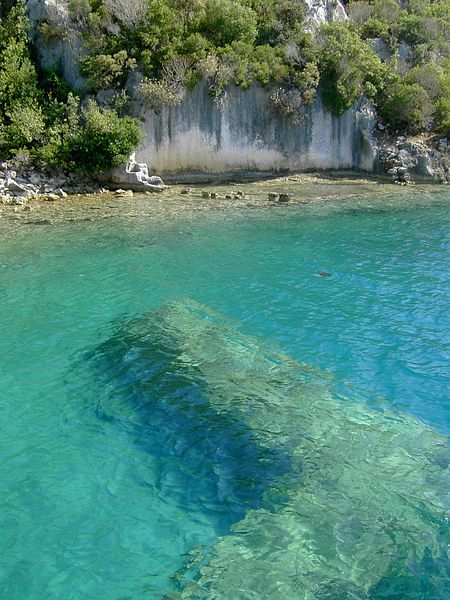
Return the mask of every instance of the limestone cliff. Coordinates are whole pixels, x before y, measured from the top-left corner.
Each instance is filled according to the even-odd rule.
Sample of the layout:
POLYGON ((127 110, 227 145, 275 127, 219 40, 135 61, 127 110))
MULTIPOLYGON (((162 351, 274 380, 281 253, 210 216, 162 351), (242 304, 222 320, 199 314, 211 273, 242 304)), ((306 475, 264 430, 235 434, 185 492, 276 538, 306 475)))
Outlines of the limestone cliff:
POLYGON ((256 84, 246 92, 234 86, 228 90, 227 101, 221 108, 211 99, 206 84, 199 84, 180 104, 157 112, 149 110, 143 103, 135 103, 134 113, 141 118, 146 138, 137 153, 138 158, 148 163, 151 171, 161 173, 198 172, 269 171, 285 170, 298 171, 324 169, 356 169, 370 171, 374 168, 376 153, 372 134, 375 118, 373 110, 363 101, 339 117, 332 116, 324 107, 319 97, 306 111, 301 122, 297 124, 287 117, 283 118, 275 114, 268 93, 256 84))

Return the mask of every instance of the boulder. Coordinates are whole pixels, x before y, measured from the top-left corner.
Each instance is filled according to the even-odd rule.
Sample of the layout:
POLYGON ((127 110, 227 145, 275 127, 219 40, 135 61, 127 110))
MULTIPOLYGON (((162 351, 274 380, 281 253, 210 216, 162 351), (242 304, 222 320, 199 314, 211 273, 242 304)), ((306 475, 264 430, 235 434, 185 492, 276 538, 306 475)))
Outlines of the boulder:
POLYGON ((119 167, 103 175, 102 179, 109 180, 110 187, 116 188, 126 188, 133 191, 140 192, 153 191, 158 192, 167 189, 162 179, 157 176, 149 176, 147 164, 136 162, 134 152, 127 163, 123 167, 119 167))
POLYGON ((116 190, 115 194, 120 197, 132 197, 133 195, 133 191, 131 190, 117 189, 119 190, 116 190))
POLYGON ((6 181, 6 188, 15 195, 19 196, 27 196, 32 195, 37 193, 36 188, 32 185, 18 182, 16 179, 8 178, 6 181))
POLYGON ((293 199, 294 196, 293 193, 280 193, 279 198, 279 202, 287 202, 293 199))
POLYGON ((307 31, 314 32, 324 24, 337 21, 340 22, 344 22, 348 20, 348 16, 342 3, 338 0, 305 0, 307 11, 305 22, 305 28, 307 31))

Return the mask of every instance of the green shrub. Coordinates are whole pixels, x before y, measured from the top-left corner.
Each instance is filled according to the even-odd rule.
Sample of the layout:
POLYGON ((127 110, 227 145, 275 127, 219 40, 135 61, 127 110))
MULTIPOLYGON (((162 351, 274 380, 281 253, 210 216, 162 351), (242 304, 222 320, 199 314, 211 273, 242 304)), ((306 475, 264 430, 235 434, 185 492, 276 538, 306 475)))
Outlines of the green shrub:
POLYGON ((222 47, 237 41, 244 41, 252 45, 255 40, 257 33, 257 20, 255 12, 248 6, 239 2, 238 0, 205 0, 205 13, 199 24, 199 30, 207 39, 212 41, 218 47, 222 47))
POLYGON ((252 56, 252 69, 254 78, 260 83, 265 86, 286 80, 290 71, 284 61, 284 54, 282 48, 274 48, 268 45, 255 46, 252 56))
POLYGON ((427 26, 426 20, 422 17, 412 14, 404 14, 399 20, 394 29, 396 35, 400 41, 403 41, 411 45, 416 45, 430 42, 434 36, 427 26))
POLYGON ((375 17, 371 17, 361 24, 360 30, 360 34, 363 39, 367 39, 380 38, 386 41, 388 41, 390 37, 390 28, 389 24, 375 17))
POLYGON ((23 146, 27 146, 40 138, 44 128, 43 117, 39 107, 40 94, 36 70, 30 56, 28 45, 28 20, 26 16, 24 1, 20 1, 0 23, 0 124, 1 128, 0 145, 1 150, 6 153, 23 146))
POLYGON ((442 23, 450 27, 450 3, 446 0, 439 0, 441 1, 434 2, 428 6, 426 11, 426 15, 434 18, 438 20, 442 23))
POLYGON ((12 39, 0 55, 0 111, 5 112, 13 105, 19 103, 27 104, 32 103, 38 98, 39 94, 37 83, 37 76, 35 68, 29 56, 27 48, 23 42, 12 39))
POLYGON ((305 104, 311 104, 314 100, 316 96, 318 87, 320 80, 320 72, 318 66, 314 61, 306 64, 305 68, 302 70, 297 72, 293 78, 293 82, 298 89, 305 104))
POLYGON ((349 108, 363 92, 371 98, 381 92, 387 77, 387 69, 378 57, 365 42, 361 40, 357 33, 341 24, 336 23, 322 27, 321 31, 320 46, 318 61, 325 104, 334 114, 340 114, 349 108))
POLYGON ((116 85, 123 84, 128 72, 136 68, 137 64, 135 59, 129 58, 126 50, 122 50, 112 56, 103 54, 83 57, 80 61, 80 72, 87 80, 88 84, 92 90, 105 89, 116 85))
POLYGON ((266 87, 272 82, 279 82, 288 77, 290 71, 284 61, 284 56, 281 48, 274 48, 268 45, 254 47, 250 44, 242 41, 236 41, 219 52, 219 62, 216 74, 215 86, 217 95, 221 94, 224 88, 232 82, 247 90, 256 80, 266 87))
POLYGON ((76 103, 73 98, 69 103, 67 120, 41 154, 51 164, 74 172, 95 173, 103 172, 125 163, 133 149, 142 141, 142 133, 137 120, 130 117, 119 117, 115 111, 108 109, 102 109, 91 99, 86 108, 78 112, 76 103))
POLYGON ((190 57, 194 61, 199 61, 205 58, 213 51, 213 47, 210 41, 203 35, 197 32, 198 33, 193 33, 188 36, 183 43, 181 49, 181 53, 185 55, 190 57))
POLYGON ((259 45, 269 44, 274 45, 292 40, 300 31, 306 12, 306 5, 301 2, 292 2, 292 0, 250 0, 250 5, 256 14, 257 20, 257 34, 256 43, 259 45))
POLYGON ((450 59, 446 59, 442 62, 440 84, 441 82, 442 89, 441 93, 436 102, 435 117, 436 129, 447 137, 450 137, 450 59))
POLYGON ((379 108, 380 115, 391 125, 405 131, 414 132, 429 128, 432 117, 432 104, 429 95, 421 86, 416 83, 408 83, 403 80, 392 85, 387 91, 385 99, 380 103, 379 108))
POLYGON ((6 113, 8 123, 4 128, 4 133, 5 145, 9 148, 14 149, 28 147, 42 139, 45 127, 44 117, 42 111, 38 105, 31 105, 25 106, 19 104, 6 113))
POLYGON ((402 12, 398 2, 395 0, 374 0, 371 2, 372 10, 372 17, 377 20, 386 23, 395 23, 399 18, 402 12))
POLYGON ((443 70, 434 64, 417 65, 409 71, 405 77, 405 82, 412 84, 416 83, 422 87, 427 92, 429 97, 433 103, 441 96, 444 90, 443 79, 443 70))

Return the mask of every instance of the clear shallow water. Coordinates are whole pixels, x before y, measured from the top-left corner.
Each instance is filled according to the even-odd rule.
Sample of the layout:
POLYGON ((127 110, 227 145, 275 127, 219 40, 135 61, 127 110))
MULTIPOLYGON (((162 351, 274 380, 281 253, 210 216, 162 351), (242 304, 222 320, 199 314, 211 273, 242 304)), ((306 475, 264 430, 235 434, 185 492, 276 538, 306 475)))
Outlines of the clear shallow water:
MULTIPOLYGON (((276 346, 286 355, 332 375, 326 386, 335 401, 367 406, 369 411, 402 411, 445 435, 450 435, 449 380, 449 210, 444 198, 430 206, 424 191, 424 206, 409 208, 400 200, 396 209, 383 212, 375 201, 360 209, 339 205, 204 214, 163 224, 137 216, 16 228, 14 235, 7 235, 0 251, 1 339, 0 513, 3 551, 0 560, 0 592, 6 599, 158 598, 178 590, 176 570, 185 571, 186 553, 202 547, 207 554, 234 524, 250 518, 273 496, 273 481, 290 473, 292 458, 284 452, 282 443, 260 443, 254 425, 227 411, 221 415, 211 403, 211 372, 197 379, 189 372, 170 371, 164 343, 147 355, 145 327, 133 333, 133 323, 159 306, 186 297, 228 315, 241 335, 256 337, 262 348, 276 346), (332 273, 332 277, 319 277, 317 269, 332 273)), ((409 565, 411 574, 421 585, 405 585, 399 596, 386 595, 386 586, 372 586, 371 597, 443 598, 442 561, 409 565)), ((442 524, 431 535, 430 547, 443 547, 442 524)), ((350 592, 338 587, 326 598, 346 598, 350 592)), ((354 543, 354 536, 342 534, 345 554, 354 543)), ((283 507, 288 485, 273 502, 283 507)), ((430 525, 441 512, 426 515, 430 525)), ((300 579, 301 564, 293 569, 300 579)))

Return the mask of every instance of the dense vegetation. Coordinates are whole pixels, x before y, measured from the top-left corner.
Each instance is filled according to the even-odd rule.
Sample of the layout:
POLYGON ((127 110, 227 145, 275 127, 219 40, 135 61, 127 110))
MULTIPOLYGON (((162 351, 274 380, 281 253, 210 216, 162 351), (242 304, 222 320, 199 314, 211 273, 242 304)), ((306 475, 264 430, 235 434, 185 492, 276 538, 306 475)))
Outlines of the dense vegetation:
POLYGON ((101 90, 114 89, 109 108, 100 108, 93 100, 84 104, 56 72, 39 72, 32 59, 33 48, 29 36, 29 26, 23 1, 7 0, 0 18, 0 151, 26 148, 42 160, 71 169, 98 170, 119 163, 139 139, 137 122, 121 114, 127 102, 122 90, 134 70, 144 73, 140 85, 140 93, 154 110, 181 101, 185 92, 201 79, 207 80, 211 94, 220 102, 225 99, 227 86, 234 84, 246 88, 256 81, 270 90, 274 110, 287 117, 301 120, 305 106, 313 102, 319 88, 329 109, 338 115, 346 110, 362 95, 370 98, 387 126, 399 131, 413 132, 435 130, 450 136, 450 5, 447 0, 406 0, 402 9, 395 0, 358 0, 345 5, 351 20, 323 26, 313 34, 305 31, 305 5, 297 0, 68 0, 58 3, 65 8, 39 24, 40 35, 48 40, 65 38, 70 31, 81 32, 85 51, 79 66, 88 88, 77 92, 94 94, 101 90), (102 157, 92 162, 93 155, 102 157))
POLYGON ((20 0, 2 15, 0 23, 0 155, 31 152, 36 160, 67 170, 95 173, 122 164, 142 138, 138 123, 129 117, 119 115, 113 108, 102 109, 92 99, 82 105, 80 99, 72 93, 67 85, 56 72, 39 73, 32 59, 29 34, 29 22, 24 2, 20 0))

